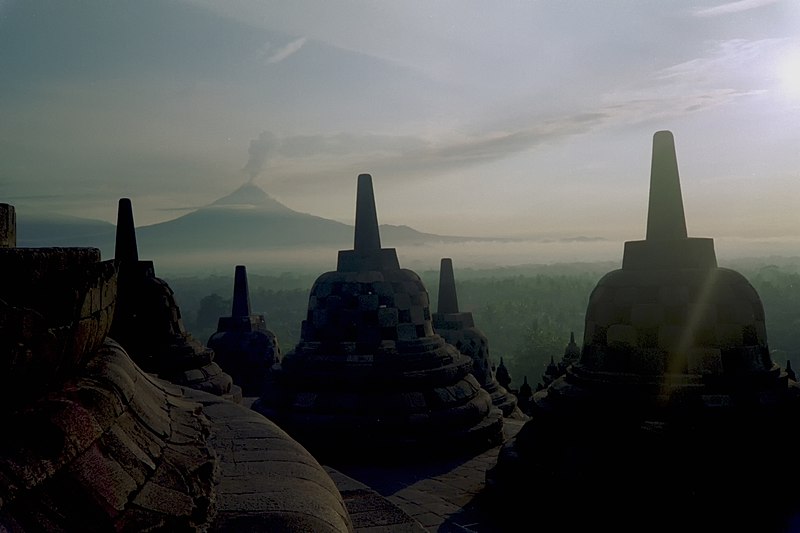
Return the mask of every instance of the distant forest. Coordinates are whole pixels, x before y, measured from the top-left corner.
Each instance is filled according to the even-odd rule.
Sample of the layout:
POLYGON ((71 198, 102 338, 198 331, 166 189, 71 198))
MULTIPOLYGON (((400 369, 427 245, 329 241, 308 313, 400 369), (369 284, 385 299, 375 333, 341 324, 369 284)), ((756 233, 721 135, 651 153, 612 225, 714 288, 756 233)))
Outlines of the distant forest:
MULTIPOLYGON (((541 265, 476 270, 455 268, 460 311, 472 311, 477 325, 488 337, 491 356, 496 364, 501 356, 512 374, 512 387, 518 387, 526 375, 534 389, 552 356, 558 362, 569 339, 570 332, 574 332, 578 345, 582 343, 585 311, 590 293, 602 275, 619 266, 613 263, 585 263, 581 264, 541 265)), ((747 277, 759 293, 765 307, 769 343, 774 361, 784 367, 788 358, 796 369, 800 369, 800 260, 777 258, 774 263, 763 259, 723 265, 737 270, 747 277)), ((301 323, 306 314, 309 292, 317 275, 292 273, 268 274, 248 272, 253 313, 265 315, 268 327, 277 335, 283 354, 289 352, 299 340, 301 323)), ((185 326, 194 337, 204 344, 215 330, 219 316, 230 316, 233 275, 228 276, 188 277, 167 277, 180 305, 185 326)), ((436 310, 439 271, 419 271, 430 295, 432 313, 436 310)))

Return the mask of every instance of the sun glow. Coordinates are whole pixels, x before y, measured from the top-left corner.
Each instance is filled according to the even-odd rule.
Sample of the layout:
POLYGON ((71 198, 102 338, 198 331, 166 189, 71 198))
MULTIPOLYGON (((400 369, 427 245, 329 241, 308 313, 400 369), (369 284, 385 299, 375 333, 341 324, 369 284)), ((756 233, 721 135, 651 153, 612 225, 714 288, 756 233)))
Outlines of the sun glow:
POLYGON ((783 56, 779 61, 777 67, 777 74, 779 81, 781 91, 787 96, 794 99, 800 99, 800 47, 795 47, 786 50, 783 56))

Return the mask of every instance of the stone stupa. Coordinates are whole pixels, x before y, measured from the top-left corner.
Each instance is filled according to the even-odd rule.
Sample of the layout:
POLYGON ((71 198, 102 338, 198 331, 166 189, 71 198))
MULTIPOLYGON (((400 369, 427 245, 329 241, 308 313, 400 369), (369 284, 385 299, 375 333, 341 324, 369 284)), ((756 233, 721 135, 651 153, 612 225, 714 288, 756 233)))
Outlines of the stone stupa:
POLYGON ((476 327, 472 313, 459 310, 452 258, 442 258, 440 262, 440 271, 437 310, 432 316, 434 331, 464 354, 470 357, 473 362, 472 373, 484 389, 491 395, 493 404, 500 409, 507 418, 516 412, 517 398, 498 383, 494 373, 486 335, 476 327))
POLYGON ((353 524, 340 492, 327 471, 299 444, 271 422, 243 406, 214 395, 169 383, 142 371, 119 344, 108 337, 117 304, 118 261, 100 261, 100 249, 85 247, 16 248, 14 207, 0 203, 0 265, 5 281, 0 287, 0 372, 4 380, 0 392, 0 532, 33 532, 258 531, 353 533, 353 524))
POLYGON ((628 530, 736 530, 787 531, 800 510, 800 487, 794 486, 792 472, 781 465, 781 450, 798 445, 798 389, 769 357, 763 306, 752 285, 736 271, 718 267, 712 239, 687 237, 673 137, 667 130, 654 134, 646 240, 625 243, 622 267, 603 276, 590 296, 585 321, 584 341, 580 360, 568 367, 565 375, 534 395, 530 421, 505 445, 487 479, 496 494, 513 494, 524 486, 526 503, 542 505, 559 528, 606 527, 628 530))
POLYGON ((156 277, 153 261, 139 260, 131 200, 122 197, 119 201, 115 250, 115 259, 119 267, 118 296, 113 324, 109 336, 121 344, 133 359, 144 371, 152 373, 165 380, 222 396, 235 401, 241 401, 241 390, 214 360, 214 352, 192 337, 184 327, 180 309, 175 299, 173 291, 163 279, 156 277))
POLYGON ((491 398, 470 373, 473 361, 432 331, 428 294, 417 273, 400 267, 395 249, 381 247, 371 175, 362 174, 358 178, 354 249, 339 252, 337 270, 320 275, 311 289, 307 319, 303 321, 300 342, 285 355, 265 393, 252 407, 273 420, 312 451, 326 457, 378 455, 389 459, 437 452, 457 454, 474 447, 484 448, 502 441, 502 412, 492 406, 491 398))
POLYGON ((260 395, 267 379, 267 374, 273 365, 280 362, 281 354, 275 334, 268 329, 263 315, 254 315, 251 310, 246 267, 242 265, 236 265, 231 316, 219 318, 217 331, 208 339, 207 346, 215 352, 215 359, 233 378, 235 383, 241 387, 244 396, 253 397, 260 395))

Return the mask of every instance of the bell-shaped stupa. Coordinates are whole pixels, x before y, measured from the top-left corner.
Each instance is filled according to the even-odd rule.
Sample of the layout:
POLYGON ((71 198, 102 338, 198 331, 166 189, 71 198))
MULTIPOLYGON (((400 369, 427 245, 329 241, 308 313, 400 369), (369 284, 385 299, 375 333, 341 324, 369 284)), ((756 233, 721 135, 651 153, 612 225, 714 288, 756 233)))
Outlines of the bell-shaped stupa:
POLYGON ((570 340, 565 348, 564 353, 562 359, 562 363, 565 368, 574 363, 578 362, 580 358, 581 352, 580 347, 576 344, 574 332, 570 332, 570 340))
POLYGON ((432 315, 434 331, 464 354, 470 357, 473 362, 472 373, 484 389, 491 394, 493 404, 502 410, 505 417, 514 414, 518 399, 498 383, 493 370, 486 335, 476 327, 472 313, 459 311, 459 307, 452 261, 452 258, 441 258, 440 269, 437 312, 432 315))
POLYGON ((112 326, 109 336, 121 344, 134 361, 144 370, 172 382, 226 397, 237 401, 241 401, 241 390, 214 360, 214 353, 195 339, 186 331, 172 290, 163 279, 156 277, 153 262, 139 259, 131 200, 122 197, 119 202, 115 250, 115 259, 118 264, 119 274, 116 309, 112 326))
POLYGON ((311 450, 326 456, 379 454, 389 449, 427 453, 435 450, 457 454, 470 447, 483 447, 502 439, 502 412, 492 406, 491 398, 471 373, 472 361, 433 331, 427 290, 416 273, 400 267, 395 249, 381 247, 371 176, 363 173, 358 179, 354 250, 339 251, 337 270, 320 275, 310 291, 307 319, 303 321, 300 341, 291 352, 286 353, 264 395, 252 407, 272 419, 311 450))
POLYGON ((603 276, 592 293, 586 311, 584 341, 580 360, 567 368, 565 375, 534 395, 530 421, 501 449, 497 464, 488 474, 489 485, 509 495, 527 485, 526 501, 536 501, 557 513, 560 527, 606 526, 673 530, 677 527, 699 530, 757 527, 761 531, 781 530, 800 509, 800 489, 784 490, 786 473, 774 455, 776 447, 798 444, 798 426, 788 422, 800 414, 796 387, 769 357, 763 305, 754 287, 738 272, 718 267, 712 238, 688 238, 672 133, 660 130, 654 137, 646 240, 625 243, 622 267, 603 276), (566 502, 553 495, 571 494, 566 502))
POLYGON ((219 318, 217 331, 208 339, 207 346, 214 351, 215 359, 233 378, 235 383, 241 387, 244 396, 252 397, 260 395, 265 384, 269 370, 280 361, 281 353, 275 334, 267 329, 265 317, 259 314, 254 315, 251 309, 246 266, 237 264, 235 271, 233 297, 231 316, 219 318))

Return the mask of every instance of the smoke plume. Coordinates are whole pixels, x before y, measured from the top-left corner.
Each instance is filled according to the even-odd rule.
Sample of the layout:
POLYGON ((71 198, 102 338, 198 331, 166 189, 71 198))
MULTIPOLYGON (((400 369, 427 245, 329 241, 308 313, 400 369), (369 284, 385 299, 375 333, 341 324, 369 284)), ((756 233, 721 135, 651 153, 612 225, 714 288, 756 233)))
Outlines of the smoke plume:
POLYGON ((252 183, 257 176, 262 172, 266 164, 268 157, 275 147, 276 143, 275 136, 271 133, 267 131, 262 131, 256 139, 251 140, 248 150, 248 160, 246 165, 243 170, 249 177, 249 183, 252 183))

